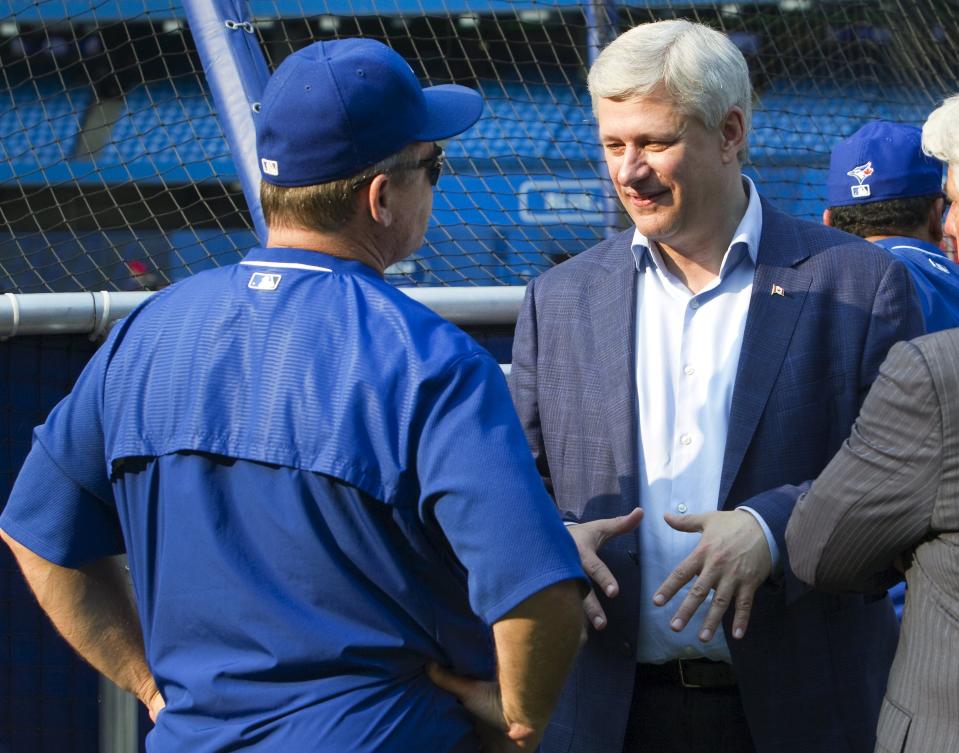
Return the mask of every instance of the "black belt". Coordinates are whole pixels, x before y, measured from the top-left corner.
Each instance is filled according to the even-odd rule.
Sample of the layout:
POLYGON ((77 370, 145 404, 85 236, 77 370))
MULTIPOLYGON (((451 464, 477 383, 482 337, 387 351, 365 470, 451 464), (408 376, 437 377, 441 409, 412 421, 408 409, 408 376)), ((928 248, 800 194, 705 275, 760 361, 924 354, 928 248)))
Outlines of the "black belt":
POLYGON ((736 687, 737 683, 734 670, 730 664, 706 659, 696 659, 686 660, 680 659, 661 664, 637 664, 637 682, 677 685, 686 688, 715 689, 736 687))

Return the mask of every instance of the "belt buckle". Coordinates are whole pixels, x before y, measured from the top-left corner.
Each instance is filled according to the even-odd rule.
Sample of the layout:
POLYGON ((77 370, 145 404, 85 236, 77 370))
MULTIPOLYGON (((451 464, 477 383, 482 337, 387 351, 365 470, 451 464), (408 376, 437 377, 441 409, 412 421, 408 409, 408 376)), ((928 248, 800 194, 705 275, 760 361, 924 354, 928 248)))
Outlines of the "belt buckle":
POLYGON ((686 661, 679 658, 678 663, 681 686, 685 688, 696 689, 700 689, 704 686, 700 684, 692 683, 686 680, 685 667, 686 661))

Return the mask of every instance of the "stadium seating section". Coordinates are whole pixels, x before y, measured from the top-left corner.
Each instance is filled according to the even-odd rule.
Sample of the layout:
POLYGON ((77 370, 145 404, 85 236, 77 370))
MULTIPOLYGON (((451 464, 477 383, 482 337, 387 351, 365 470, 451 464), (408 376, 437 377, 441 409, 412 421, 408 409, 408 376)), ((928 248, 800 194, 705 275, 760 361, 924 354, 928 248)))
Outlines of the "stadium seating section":
POLYGON ((236 175, 227 143, 208 94, 197 80, 193 77, 141 85, 126 95, 122 113, 112 131, 112 139, 96 158, 97 164, 104 167, 124 166, 135 180, 163 180, 167 182, 182 182, 230 178, 236 175))
POLYGON ((21 182, 42 184, 49 181, 44 171, 72 157, 80 130, 80 122, 92 99, 88 89, 60 90, 52 83, 42 85, 26 83, 0 94, 0 180, 10 180, 15 176, 21 182))
MULTIPOLYGON (((435 207, 436 224, 428 233, 428 244, 404 271, 389 278, 398 284, 521 284, 557 260, 590 246, 603 232, 602 166, 589 99, 583 82, 480 81, 487 106, 479 124, 446 146, 453 169, 441 179, 435 207)), ((134 86, 125 93, 107 143, 93 155, 80 156, 80 130, 94 99, 88 89, 26 83, 0 94, 0 179, 38 186, 68 182, 102 185, 129 183, 170 185, 239 179, 208 90, 201 78, 191 75, 134 86)), ((787 212, 817 221, 823 208, 825 170, 833 143, 873 118, 921 124, 930 105, 891 87, 777 80, 758 93, 754 109, 748 173, 765 195, 787 212)), ((124 265, 147 251, 174 281, 214 261, 232 258, 255 241, 250 231, 138 233, 138 245, 120 231, 38 234, 0 242, 0 273, 22 291, 96 289, 129 276, 124 265)))

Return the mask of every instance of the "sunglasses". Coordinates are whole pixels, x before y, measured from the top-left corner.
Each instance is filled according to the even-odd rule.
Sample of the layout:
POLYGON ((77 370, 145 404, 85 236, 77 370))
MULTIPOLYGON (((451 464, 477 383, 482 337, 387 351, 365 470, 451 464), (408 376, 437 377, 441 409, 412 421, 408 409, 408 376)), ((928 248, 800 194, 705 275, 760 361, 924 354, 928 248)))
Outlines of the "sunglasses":
MULTIPOLYGON (((394 172, 404 170, 413 170, 426 169, 429 182, 434 188, 437 184, 443 169, 445 162, 445 154, 443 149, 438 144, 434 144, 433 152, 427 157, 417 162, 408 164, 401 164, 390 168, 388 172, 394 172)), ((371 175, 353 184, 353 190, 357 190, 372 181, 377 175, 371 175)))

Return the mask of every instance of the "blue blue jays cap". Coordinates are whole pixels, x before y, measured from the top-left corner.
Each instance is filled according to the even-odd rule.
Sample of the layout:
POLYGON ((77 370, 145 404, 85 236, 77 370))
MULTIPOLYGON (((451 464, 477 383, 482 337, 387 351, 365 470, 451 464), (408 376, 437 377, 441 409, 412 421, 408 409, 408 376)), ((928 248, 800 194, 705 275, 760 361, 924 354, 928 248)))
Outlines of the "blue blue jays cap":
POLYGON ((257 150, 262 180, 284 187, 314 185, 352 176, 414 142, 429 142, 452 137, 473 125, 481 115, 484 101, 477 91, 458 85, 440 85, 422 88, 408 62, 387 46, 371 39, 352 38, 314 43, 286 57, 265 86, 259 113, 255 115, 257 150))
POLYGON ((921 129, 912 126, 884 121, 875 121, 867 124, 832 149, 827 185, 828 204, 832 207, 867 203, 935 194, 942 191, 942 162, 924 154, 921 147, 921 129))

